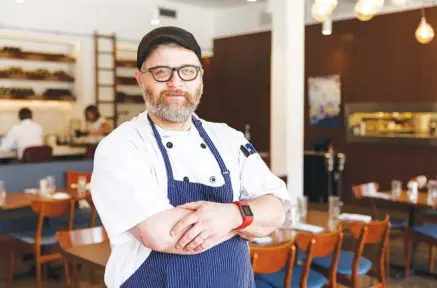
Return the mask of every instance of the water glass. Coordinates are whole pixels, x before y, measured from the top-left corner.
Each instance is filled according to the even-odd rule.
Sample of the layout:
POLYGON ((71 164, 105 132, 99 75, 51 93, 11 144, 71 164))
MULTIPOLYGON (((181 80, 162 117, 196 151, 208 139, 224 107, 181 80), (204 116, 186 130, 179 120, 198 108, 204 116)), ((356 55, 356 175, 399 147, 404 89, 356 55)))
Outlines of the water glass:
POLYGON ((407 186, 408 186, 408 198, 410 202, 416 203, 418 198, 418 183, 415 181, 410 181, 407 186))
POLYGON ((402 182, 398 180, 394 180, 391 182, 391 186, 392 198, 396 200, 400 198, 402 193, 402 182))
POLYGON ((87 189, 86 188, 87 184, 87 180, 85 176, 82 175, 78 177, 77 190, 78 195, 82 195, 82 194, 86 193, 87 189))
POLYGON ((337 196, 329 196, 329 217, 330 221, 331 219, 335 220, 339 217, 341 209, 341 202, 339 197, 337 196))
POLYGON ((306 196, 301 196, 297 198, 298 208, 298 210, 300 221, 305 222, 306 222, 307 214, 308 201, 308 197, 306 196))
POLYGON ((437 181, 435 180, 430 180, 428 183, 428 188, 427 201, 428 205, 434 206, 437 198, 437 181))
POLYGON ((47 196, 49 194, 48 181, 46 178, 42 178, 44 179, 40 179, 39 184, 39 194, 43 196, 47 196))
POLYGON ((53 176, 49 176, 46 178, 47 182, 47 189, 49 194, 52 194, 56 192, 56 185, 55 180, 53 176))
POLYGON ((4 181, 0 180, 0 206, 3 206, 5 204, 6 198, 6 191, 4 181))
POLYGON ((297 223, 299 219, 298 207, 294 202, 286 213, 285 218, 285 220, 282 226, 283 229, 291 228, 293 225, 297 223))

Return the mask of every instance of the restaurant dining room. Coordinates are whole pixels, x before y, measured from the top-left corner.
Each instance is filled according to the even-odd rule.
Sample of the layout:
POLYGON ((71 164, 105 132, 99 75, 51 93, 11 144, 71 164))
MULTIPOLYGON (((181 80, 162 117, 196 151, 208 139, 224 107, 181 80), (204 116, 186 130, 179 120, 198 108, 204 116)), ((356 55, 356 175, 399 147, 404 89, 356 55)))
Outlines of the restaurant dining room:
POLYGON ((4 0, 0 4, 0 287, 83 287, 208 288, 412 287, 437 287, 437 43, 433 33, 437 23, 437 2, 431 0, 4 0))

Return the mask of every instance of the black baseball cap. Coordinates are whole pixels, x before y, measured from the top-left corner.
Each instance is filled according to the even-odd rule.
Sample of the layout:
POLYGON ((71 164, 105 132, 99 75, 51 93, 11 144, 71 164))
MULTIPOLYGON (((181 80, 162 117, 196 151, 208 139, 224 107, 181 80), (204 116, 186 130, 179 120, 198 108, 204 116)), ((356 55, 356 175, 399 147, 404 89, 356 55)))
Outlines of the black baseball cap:
POLYGON ((172 26, 167 26, 163 27, 160 27, 153 30, 146 34, 142 39, 138 47, 137 54, 137 68, 140 70, 143 63, 147 58, 152 51, 155 46, 162 44, 171 43, 175 43, 187 49, 192 50, 196 54, 199 59, 201 58, 201 49, 193 35, 189 32, 181 28, 172 26))

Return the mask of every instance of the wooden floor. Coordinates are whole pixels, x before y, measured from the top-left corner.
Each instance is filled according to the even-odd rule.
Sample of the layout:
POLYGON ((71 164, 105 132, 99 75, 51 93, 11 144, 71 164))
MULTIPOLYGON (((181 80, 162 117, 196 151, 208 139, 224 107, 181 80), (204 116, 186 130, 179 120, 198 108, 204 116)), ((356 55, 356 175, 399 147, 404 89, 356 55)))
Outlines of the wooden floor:
MULTIPOLYGON (((414 276, 406 280, 396 280, 395 277, 396 271, 393 270, 389 284, 389 287, 399 288, 401 287, 416 288, 437 288, 437 277, 414 276)), ((17 277, 15 278, 11 288, 35 288, 35 279, 31 272, 31 263, 17 263, 16 270, 17 277)), ((6 283, 7 271, 7 246, 6 237, 2 237, 0 240, 0 287, 8 287, 6 283)), ((391 241, 391 257, 392 263, 404 265, 403 241, 399 239, 391 241)), ((103 283, 103 271, 97 272, 97 283, 92 285, 88 282, 89 276, 89 271, 83 267, 80 272, 81 284, 81 288, 90 288, 105 287, 103 283)), ((418 267, 419 266, 427 267, 427 258, 428 248, 424 245, 420 245, 417 260, 418 267)), ((49 278, 44 284, 44 288, 66 287, 63 278, 56 280, 49 278)), ((362 213, 367 212, 361 207, 351 207, 348 209, 344 209, 344 212, 362 213)), ((371 279, 367 278, 363 278, 360 287, 369 287, 372 283, 371 279)), ((397 217, 402 216, 406 216, 401 212, 397 212, 397 217)), ((313 205, 317 208, 325 209, 323 206, 313 205)), ((59 270, 62 277, 62 269, 59 270)))

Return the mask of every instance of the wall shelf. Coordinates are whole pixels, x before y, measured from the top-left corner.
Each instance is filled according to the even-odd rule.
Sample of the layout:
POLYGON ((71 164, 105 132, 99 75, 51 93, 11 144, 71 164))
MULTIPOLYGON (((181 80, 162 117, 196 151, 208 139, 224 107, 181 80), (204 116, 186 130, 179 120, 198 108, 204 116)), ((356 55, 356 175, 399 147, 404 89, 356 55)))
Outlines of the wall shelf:
POLYGON ((76 97, 72 95, 65 95, 53 96, 33 95, 22 95, 24 96, 18 95, 10 95, 0 94, 0 100, 20 100, 27 101, 37 100, 44 101, 67 101, 72 102, 76 101, 76 97))
POLYGON ((74 82, 75 78, 67 75, 63 76, 46 76, 30 75, 22 74, 24 75, 17 74, 19 75, 8 75, 5 73, 1 73, 0 71, 0 79, 21 80, 41 81, 60 82, 74 82))
POLYGON ((137 83, 136 78, 132 77, 127 77, 117 76, 117 84, 120 85, 135 85, 136 87, 137 83))
POLYGON ((118 67, 135 68, 137 67, 136 62, 136 60, 124 59, 118 59, 120 60, 116 60, 116 66, 118 67))
POLYGON ((24 52, 0 51, 0 58, 12 59, 27 60, 37 61, 56 62, 71 63, 75 63, 76 59, 74 57, 58 54, 36 53, 38 52, 24 52))

